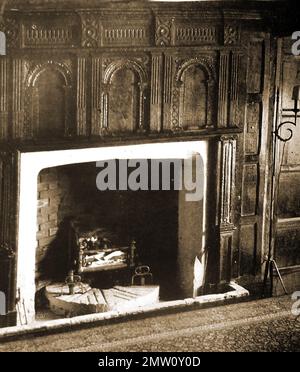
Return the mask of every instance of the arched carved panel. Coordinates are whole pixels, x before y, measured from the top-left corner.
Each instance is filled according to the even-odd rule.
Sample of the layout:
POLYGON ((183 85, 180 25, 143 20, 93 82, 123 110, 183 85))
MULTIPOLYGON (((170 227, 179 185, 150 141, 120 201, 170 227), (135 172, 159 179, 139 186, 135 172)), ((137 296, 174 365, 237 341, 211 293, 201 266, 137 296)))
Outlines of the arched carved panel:
POLYGON ((122 131, 124 130, 133 131, 138 128, 139 114, 139 94, 138 79, 135 73, 131 70, 127 68, 118 70, 114 75, 110 87, 108 111, 108 126, 111 131, 116 132, 122 131))
POLYGON ((181 126, 185 129, 193 129, 202 128, 206 126, 207 120, 207 110, 208 90, 207 77, 204 71, 197 65, 193 65, 186 69, 183 74, 182 77, 181 106, 181 118, 182 122, 181 126))
POLYGON ((66 104, 65 99, 65 89, 63 77, 56 71, 50 69, 44 71, 39 77, 36 82, 38 118, 37 124, 37 128, 35 128, 35 133, 40 137, 63 135, 65 130, 65 108, 66 104))
POLYGON ((104 74, 103 83, 104 87, 102 97, 102 117, 101 130, 105 132, 117 132, 128 131, 145 130, 145 106, 148 100, 147 87, 147 74, 137 61, 119 61, 110 63, 106 69, 104 74))
POLYGON ((215 87, 216 75, 214 67, 205 58, 193 58, 179 65, 175 78, 172 99, 172 123, 173 129, 177 129, 192 130, 212 127, 214 123, 213 116, 213 104, 216 91, 215 87))
POLYGON ((48 61, 47 63, 38 65, 29 73, 27 83, 27 93, 28 97, 27 108, 27 115, 30 125, 29 137, 33 136, 41 138, 54 137, 61 137, 70 133, 70 120, 69 116, 71 111, 70 108, 72 81, 70 72, 64 64, 48 61))

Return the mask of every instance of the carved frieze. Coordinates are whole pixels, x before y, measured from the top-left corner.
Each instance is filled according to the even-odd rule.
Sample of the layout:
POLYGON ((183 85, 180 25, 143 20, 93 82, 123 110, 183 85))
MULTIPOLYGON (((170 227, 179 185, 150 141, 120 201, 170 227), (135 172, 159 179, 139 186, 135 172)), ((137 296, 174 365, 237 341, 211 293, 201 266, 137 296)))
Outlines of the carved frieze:
POLYGON ((114 17, 113 21, 107 21, 107 17, 105 14, 94 12, 80 12, 82 33, 81 46, 88 48, 95 48, 103 46, 146 46, 150 43, 149 20, 145 19, 145 20, 122 14, 122 21, 118 18, 114 17))
POLYGON ((71 46, 74 41, 73 28, 67 24, 63 25, 55 26, 47 26, 35 24, 25 25, 23 27, 23 47, 46 47, 48 46, 59 47, 71 46))
POLYGON ((101 46, 134 46, 138 45, 140 46, 149 44, 149 36, 148 27, 145 26, 143 22, 132 21, 130 25, 116 24, 112 26, 110 22, 102 22, 101 33, 101 46))
POLYGON ((200 21, 199 23, 191 26, 191 25, 182 24, 176 25, 175 38, 175 45, 190 45, 209 44, 213 44, 218 42, 218 31, 216 27, 208 25, 206 26, 199 26, 200 21))

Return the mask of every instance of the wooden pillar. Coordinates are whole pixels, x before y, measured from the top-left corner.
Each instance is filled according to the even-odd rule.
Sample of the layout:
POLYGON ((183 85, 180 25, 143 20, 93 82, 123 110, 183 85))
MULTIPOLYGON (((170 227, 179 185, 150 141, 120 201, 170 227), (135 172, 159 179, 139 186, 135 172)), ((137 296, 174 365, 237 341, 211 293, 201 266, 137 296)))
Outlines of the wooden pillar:
POLYGON ((8 103, 8 76, 9 62, 8 58, 4 57, 0 57, 0 89, 1 93, 0 98, 0 140, 4 140, 8 138, 8 110, 9 112, 8 103))
POLYGON ((18 153, 0 152, 0 290, 6 295, 6 308, 7 314, 2 322, 2 326, 12 325, 16 324, 16 290, 15 286, 16 278, 16 249, 17 241, 18 205, 18 153))
POLYGON ((19 139, 23 137, 23 129, 24 115, 23 92, 23 82, 24 74, 23 61, 20 59, 14 59, 12 63, 13 65, 13 86, 12 90, 13 94, 13 103, 12 101, 13 107, 12 113, 13 129, 13 138, 19 139))
POLYGON ((150 127, 151 125, 151 131, 155 131, 160 132, 162 129, 162 116, 161 107, 162 93, 161 95, 162 87, 162 57, 161 53, 157 53, 152 55, 152 60, 151 83, 151 122, 150 127))
POLYGON ((87 73, 86 58, 78 58, 77 75, 77 136, 83 136, 87 134, 87 96, 86 77, 87 73))
POLYGON ((232 276, 232 259, 234 251, 234 235, 236 228, 234 221, 235 183, 236 155, 236 139, 231 136, 222 136, 219 143, 220 172, 219 213, 220 252, 220 266, 219 281, 229 281, 232 276))
POLYGON ((101 62, 101 57, 94 57, 92 60, 92 79, 91 83, 92 89, 92 118, 91 131, 91 135, 99 135, 101 131, 101 62))

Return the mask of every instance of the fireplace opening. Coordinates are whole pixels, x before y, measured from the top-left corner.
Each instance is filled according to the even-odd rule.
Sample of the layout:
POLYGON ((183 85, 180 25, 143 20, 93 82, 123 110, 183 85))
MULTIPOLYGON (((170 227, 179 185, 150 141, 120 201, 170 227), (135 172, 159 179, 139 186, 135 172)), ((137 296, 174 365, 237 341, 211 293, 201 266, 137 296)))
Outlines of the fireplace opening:
MULTIPOLYGON (((22 325, 37 320, 45 320, 115 310, 120 311, 166 301, 190 298, 200 295, 205 275, 206 223, 206 177, 207 171, 206 154, 207 150, 205 141, 187 143, 134 146, 100 149, 53 151, 51 155, 44 153, 26 153, 21 159, 20 203, 23 207, 19 222, 18 292, 20 297, 19 319, 22 325), (154 158, 157 162, 170 161, 183 161, 196 153, 201 154, 202 164, 201 182, 202 198, 192 200, 190 191, 183 182, 182 188, 175 188, 175 173, 170 172, 170 189, 162 188, 162 173, 158 189, 151 189, 152 178, 149 173, 149 189, 138 190, 126 189, 99 190, 96 180, 99 173, 98 161, 125 161, 142 159, 150 164, 154 158), (163 156, 158 156, 160 148, 164 148, 163 156), (35 205, 35 213, 30 212, 35 205)), ((192 162, 192 179, 195 174, 196 163, 192 162)), ((116 173, 116 184, 120 183, 120 174, 116 173)))

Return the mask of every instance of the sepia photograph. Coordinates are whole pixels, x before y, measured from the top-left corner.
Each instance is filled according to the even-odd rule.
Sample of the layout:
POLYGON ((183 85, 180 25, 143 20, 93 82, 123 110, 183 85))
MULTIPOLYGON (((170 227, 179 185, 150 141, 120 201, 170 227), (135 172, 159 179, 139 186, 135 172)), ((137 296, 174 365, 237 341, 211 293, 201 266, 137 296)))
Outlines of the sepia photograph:
POLYGON ((129 369, 161 367, 203 368, 206 353, 259 352, 300 352, 300 2, 285 0, 0 0, 0 352, 60 352, 93 353, 97 356, 86 359, 86 367, 129 369))

